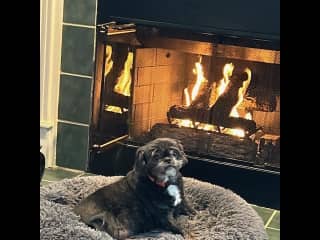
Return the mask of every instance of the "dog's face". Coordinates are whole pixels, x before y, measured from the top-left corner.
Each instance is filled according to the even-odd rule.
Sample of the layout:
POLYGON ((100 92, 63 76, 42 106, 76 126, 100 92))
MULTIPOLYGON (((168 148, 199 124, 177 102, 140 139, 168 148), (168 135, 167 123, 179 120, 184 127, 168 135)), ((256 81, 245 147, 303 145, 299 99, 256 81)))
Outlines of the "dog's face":
POLYGON ((149 178, 153 178, 155 182, 163 184, 169 182, 175 182, 178 176, 178 172, 188 161, 184 152, 183 147, 179 141, 174 139, 168 138, 159 138, 152 141, 141 147, 137 149, 134 170, 141 176, 149 176, 149 178))

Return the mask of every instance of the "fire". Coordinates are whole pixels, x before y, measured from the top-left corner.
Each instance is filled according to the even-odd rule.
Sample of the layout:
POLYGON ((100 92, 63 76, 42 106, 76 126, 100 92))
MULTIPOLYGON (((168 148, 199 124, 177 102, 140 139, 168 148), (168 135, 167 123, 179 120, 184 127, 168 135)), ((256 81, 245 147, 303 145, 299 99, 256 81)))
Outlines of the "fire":
POLYGON ((109 105, 105 105, 105 111, 107 111, 121 114, 128 111, 128 109, 126 108, 121 108, 117 106, 109 105))
POLYGON ((199 61, 195 63, 195 68, 193 69, 193 73, 197 75, 196 81, 193 87, 191 94, 191 99, 187 88, 184 89, 184 93, 186 98, 186 106, 190 106, 191 102, 192 101, 196 98, 199 92, 200 88, 203 83, 207 81, 207 80, 204 76, 203 68, 201 63, 202 59, 201 55, 199 58, 199 61))
MULTIPOLYGON (((212 91, 211 93, 209 107, 211 107, 215 104, 217 100, 225 90, 229 83, 235 66, 231 63, 224 64, 223 73, 223 77, 218 83, 214 82, 212 86, 212 91)), ((193 71, 197 76, 196 82, 193 87, 191 94, 191 99, 187 88, 184 89, 185 101, 185 105, 189 107, 193 100, 196 99, 202 84, 208 80, 204 76, 203 69, 201 63, 201 56, 199 61, 195 63, 195 67, 193 71)), ((239 89, 238 94, 238 101, 234 106, 229 116, 239 118, 240 116, 238 111, 238 107, 243 100, 251 80, 251 71, 249 68, 244 69, 249 78, 243 82, 243 86, 239 89)), ((181 127, 189 127, 201 129, 209 131, 216 131, 217 127, 213 125, 209 124, 199 123, 198 122, 194 123, 188 119, 175 119, 174 123, 181 127)), ((244 137, 245 133, 243 129, 233 129, 223 128, 219 130, 224 133, 229 134, 240 137, 244 137)), ((248 112, 243 117, 246 119, 252 120, 252 114, 248 112)))
POLYGON ((195 65, 195 69, 193 69, 194 72, 197 76, 196 82, 192 90, 191 99, 192 102, 196 97, 198 94, 200 87, 203 82, 207 81, 204 76, 203 69, 201 63, 202 58, 200 56, 199 62, 196 62, 195 65))
POLYGON ((214 105, 219 97, 225 90, 230 81, 230 79, 229 79, 232 75, 234 69, 234 65, 232 63, 228 63, 227 65, 226 63, 223 69, 223 78, 219 81, 218 86, 216 82, 213 83, 212 93, 210 99, 210 107, 214 105))
POLYGON ((114 92, 121 94, 125 96, 130 96, 131 78, 131 71, 133 63, 133 52, 128 52, 128 55, 124 65, 124 68, 121 74, 118 78, 117 83, 114 88, 114 92))
POLYGON ((186 106, 190 106, 191 102, 190 101, 190 96, 188 92, 188 90, 186 87, 184 90, 185 100, 186 98, 185 102, 186 100, 186 106))
POLYGON ((249 112, 247 113, 246 113, 244 118, 250 120, 254 119, 253 118, 251 113, 249 112))
MULTIPOLYGON (((231 113, 230 114, 231 117, 239 117, 239 114, 237 109, 239 105, 240 105, 244 98, 244 96, 250 83, 251 79, 251 70, 248 68, 246 68, 245 71, 247 73, 248 77, 248 79, 243 82, 243 86, 239 89, 238 94, 238 100, 237 102, 232 109, 231 113)), ((240 129, 230 129, 229 133, 236 136, 243 137, 245 136, 245 134, 244 130, 240 129)), ((243 117, 246 119, 252 119, 252 117, 250 113, 245 113, 247 114, 243 117)))
POLYGON ((105 78, 108 75, 111 70, 113 66, 113 61, 111 57, 112 57, 112 46, 108 45, 106 45, 106 54, 105 69, 105 78))

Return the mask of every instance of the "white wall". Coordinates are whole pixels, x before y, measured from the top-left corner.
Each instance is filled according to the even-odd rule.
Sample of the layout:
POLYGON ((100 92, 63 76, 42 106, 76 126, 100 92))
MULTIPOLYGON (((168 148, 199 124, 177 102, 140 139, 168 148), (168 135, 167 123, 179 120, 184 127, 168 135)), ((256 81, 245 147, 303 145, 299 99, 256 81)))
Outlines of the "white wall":
POLYGON ((59 88, 60 73, 61 51, 62 28, 63 14, 63 0, 40 0, 40 145, 43 146, 41 150, 46 158, 46 166, 49 167, 55 166, 56 144, 57 128, 58 110, 59 88))

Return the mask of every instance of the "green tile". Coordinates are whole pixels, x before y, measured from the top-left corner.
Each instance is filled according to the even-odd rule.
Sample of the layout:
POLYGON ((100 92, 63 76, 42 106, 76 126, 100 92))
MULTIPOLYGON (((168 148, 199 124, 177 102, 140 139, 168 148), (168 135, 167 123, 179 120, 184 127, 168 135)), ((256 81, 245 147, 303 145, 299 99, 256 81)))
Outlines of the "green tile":
POLYGON ((70 26, 63 26, 62 46, 61 67, 61 71, 63 72, 93 76, 93 64, 94 42, 94 34, 95 30, 90 28, 70 26))
POLYGON ((43 186, 53 183, 45 180, 42 180, 40 184, 40 186, 43 186))
POLYGON ((256 211, 258 214, 262 219, 265 225, 266 223, 267 222, 274 211, 274 210, 262 207, 252 205, 252 206, 256 211))
POLYGON ((269 237, 269 240, 280 240, 280 230, 276 230, 267 228, 266 230, 269 237))
POLYGON ((272 220, 268 226, 269 227, 273 228, 280 229, 280 213, 278 210, 277 212, 272 219, 272 220))
POLYGON ((81 177, 90 176, 97 176, 94 174, 90 173, 86 173, 82 175, 81 176, 81 177))
POLYGON ((63 21, 67 23, 72 23, 88 25, 95 25, 96 7, 96 0, 64 0, 64 12, 63 21))
POLYGON ((88 127, 58 122, 57 148, 56 159, 57 166, 65 167, 73 169, 85 170, 88 157, 88 135, 89 131, 88 127))
POLYGON ((43 178, 44 185, 48 183, 45 181, 57 181, 61 180, 65 178, 72 178, 78 175, 80 175, 80 173, 73 172, 62 169, 56 168, 46 168, 45 171, 43 178))
POLYGON ((78 77, 66 75, 62 74, 60 80, 59 105, 59 110, 58 119, 65 120, 77 122, 84 123, 88 124, 89 122, 91 101, 91 84, 92 80, 87 78, 78 77))

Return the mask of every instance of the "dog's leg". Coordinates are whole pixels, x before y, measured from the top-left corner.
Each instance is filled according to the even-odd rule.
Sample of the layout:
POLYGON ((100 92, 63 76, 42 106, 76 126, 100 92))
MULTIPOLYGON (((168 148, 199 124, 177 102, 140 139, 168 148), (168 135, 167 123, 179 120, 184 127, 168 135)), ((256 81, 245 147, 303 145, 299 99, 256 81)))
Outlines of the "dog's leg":
POLYGON ((122 225, 113 215, 107 213, 107 212, 103 212, 92 216, 89 220, 88 225, 91 226, 100 231, 105 231, 116 238, 120 240, 126 239, 129 235, 129 231, 124 227, 122 225))
POLYGON ((180 210, 182 214, 190 216, 193 215, 197 214, 196 213, 196 212, 193 208, 188 200, 189 199, 184 198, 180 205, 180 210))

